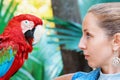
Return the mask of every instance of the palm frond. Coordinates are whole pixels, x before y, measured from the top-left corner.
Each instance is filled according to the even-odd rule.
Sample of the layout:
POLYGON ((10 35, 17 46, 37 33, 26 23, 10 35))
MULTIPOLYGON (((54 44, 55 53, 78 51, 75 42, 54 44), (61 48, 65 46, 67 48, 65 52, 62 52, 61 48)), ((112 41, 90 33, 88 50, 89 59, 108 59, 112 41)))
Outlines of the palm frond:
POLYGON ((0 25, 1 23, 0 28, 0 35, 4 30, 5 26, 6 26, 8 21, 14 16, 14 12, 16 11, 18 5, 17 1, 14 5, 15 0, 10 0, 12 1, 8 4, 7 9, 4 9, 5 6, 7 6, 2 3, 6 0, 1 0, 0 5, 0 25))
POLYGON ((19 70, 20 71, 15 74, 17 75, 13 77, 9 80, 35 80, 33 76, 26 70, 22 68, 19 70), (27 76, 27 77, 26 78, 26 76, 27 76))
POLYGON ((0 18, 2 16, 1 11, 2 13, 3 1, 4 0, 1 0, 0 3, 0 18))
POLYGON ((46 28, 47 29, 49 30, 47 31, 52 30, 56 32, 57 33, 52 33, 48 35, 51 39, 51 40, 47 42, 52 43, 53 43, 61 45, 65 45, 63 47, 64 49, 73 50, 80 51, 79 47, 78 49, 78 44, 80 39, 82 35, 82 28, 80 24, 70 21, 65 21, 61 19, 57 18, 52 18, 54 19, 46 19, 47 21, 52 22, 53 22, 57 25, 62 26, 60 28, 56 27, 52 27, 47 25, 46 28), (60 40, 57 40, 58 39, 60 40))

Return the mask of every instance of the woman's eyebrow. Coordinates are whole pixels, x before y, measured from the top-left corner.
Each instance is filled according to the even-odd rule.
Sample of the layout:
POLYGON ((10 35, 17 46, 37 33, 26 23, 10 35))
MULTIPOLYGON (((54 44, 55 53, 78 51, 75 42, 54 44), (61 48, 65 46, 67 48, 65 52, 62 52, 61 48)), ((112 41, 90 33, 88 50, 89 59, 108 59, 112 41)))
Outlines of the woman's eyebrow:
POLYGON ((84 32, 87 32, 89 30, 87 29, 83 29, 84 32))

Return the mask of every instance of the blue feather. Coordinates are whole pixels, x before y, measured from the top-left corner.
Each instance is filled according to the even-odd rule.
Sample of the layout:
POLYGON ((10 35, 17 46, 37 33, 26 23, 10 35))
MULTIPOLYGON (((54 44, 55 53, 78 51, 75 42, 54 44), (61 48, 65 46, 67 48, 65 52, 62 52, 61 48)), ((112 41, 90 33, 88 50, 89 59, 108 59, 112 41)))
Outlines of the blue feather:
POLYGON ((12 65, 12 64, 14 60, 14 54, 17 52, 13 51, 11 47, 10 47, 6 49, 2 49, 0 52, 0 77, 4 76, 8 71, 12 65))

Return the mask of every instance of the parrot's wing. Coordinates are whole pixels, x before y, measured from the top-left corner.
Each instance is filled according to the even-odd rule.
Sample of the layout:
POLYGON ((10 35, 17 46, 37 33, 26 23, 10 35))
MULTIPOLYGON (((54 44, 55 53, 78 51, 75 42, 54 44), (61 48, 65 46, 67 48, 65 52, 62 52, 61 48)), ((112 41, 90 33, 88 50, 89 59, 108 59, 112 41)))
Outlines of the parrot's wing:
POLYGON ((7 47, 1 49, 0 52, 0 77, 4 76, 10 68, 14 60, 14 57, 16 53, 15 49, 14 51, 10 45, 9 47, 5 48, 7 47))

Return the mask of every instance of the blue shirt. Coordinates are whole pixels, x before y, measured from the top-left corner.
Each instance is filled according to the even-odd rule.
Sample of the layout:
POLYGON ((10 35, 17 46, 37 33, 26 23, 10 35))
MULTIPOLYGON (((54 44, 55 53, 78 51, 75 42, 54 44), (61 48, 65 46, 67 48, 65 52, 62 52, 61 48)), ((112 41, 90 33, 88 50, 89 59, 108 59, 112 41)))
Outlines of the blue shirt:
POLYGON ((100 68, 96 68, 98 69, 92 71, 88 73, 82 72, 78 72, 73 75, 72 80, 120 80, 120 73, 110 74, 103 74, 100 70, 100 68))
POLYGON ((96 68, 98 69, 92 71, 88 73, 84 72, 78 72, 73 75, 72 80, 98 80, 98 78, 100 74, 100 68, 96 68))

